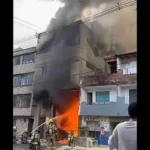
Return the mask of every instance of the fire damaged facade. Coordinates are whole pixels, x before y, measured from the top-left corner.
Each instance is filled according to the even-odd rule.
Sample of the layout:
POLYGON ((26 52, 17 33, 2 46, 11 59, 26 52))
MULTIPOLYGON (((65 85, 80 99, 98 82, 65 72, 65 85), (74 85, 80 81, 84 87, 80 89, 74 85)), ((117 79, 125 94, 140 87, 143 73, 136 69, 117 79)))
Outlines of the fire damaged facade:
POLYGON ((27 128, 28 128, 30 133, 30 131, 32 131, 33 126, 34 118, 31 113, 32 107, 33 87, 32 88, 33 79, 35 68, 36 49, 36 48, 37 47, 34 47, 26 49, 17 48, 19 49, 14 49, 13 54, 13 125, 16 125, 18 133, 22 133, 26 127, 27 128))
POLYGON ((85 126, 89 127, 89 135, 99 140, 101 144, 107 145, 108 137, 118 123, 124 121, 128 119, 128 105, 132 102, 137 101, 137 76, 136 78, 137 72, 137 52, 130 52, 132 53, 127 53, 104 58, 105 62, 105 66, 104 70, 105 70, 103 74, 87 76, 82 76, 80 80, 81 80, 81 91, 79 109, 80 122, 80 126, 85 126))
POLYGON ((77 22, 59 29, 48 31, 39 35, 38 34, 37 53, 35 67, 35 72, 33 86, 33 91, 34 95, 33 98, 33 102, 36 107, 34 111, 32 112, 36 114, 35 121, 35 126, 37 126, 41 123, 40 118, 43 118, 44 123, 46 117, 64 116, 60 119, 57 123, 58 128, 62 129, 69 133, 70 129, 75 131, 75 135, 77 136, 78 124, 78 111, 80 84, 80 75, 83 74, 92 73, 98 71, 103 67, 105 63, 103 59, 97 54, 96 50, 92 48, 89 42, 91 38, 91 30, 81 21, 77 21, 77 22))

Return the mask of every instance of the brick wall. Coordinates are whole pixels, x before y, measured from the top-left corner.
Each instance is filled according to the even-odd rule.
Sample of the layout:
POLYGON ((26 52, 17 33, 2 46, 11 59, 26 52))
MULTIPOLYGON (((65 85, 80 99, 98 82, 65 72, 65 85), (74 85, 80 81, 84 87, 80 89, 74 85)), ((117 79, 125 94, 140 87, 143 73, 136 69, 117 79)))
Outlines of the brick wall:
POLYGON ((118 70, 118 72, 116 73, 101 75, 97 75, 91 76, 82 77, 80 78, 82 81, 82 86, 91 85, 105 85, 110 84, 108 85, 119 84, 129 84, 136 83, 137 81, 137 79, 136 74, 133 74, 123 75, 123 71, 122 70, 118 70))

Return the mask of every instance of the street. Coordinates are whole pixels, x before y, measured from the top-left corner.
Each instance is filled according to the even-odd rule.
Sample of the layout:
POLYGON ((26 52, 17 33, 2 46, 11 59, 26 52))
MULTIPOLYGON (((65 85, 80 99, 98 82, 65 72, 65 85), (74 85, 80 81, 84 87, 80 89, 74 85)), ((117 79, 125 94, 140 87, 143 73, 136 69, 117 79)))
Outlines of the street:
MULTIPOLYGON (((73 148, 75 150, 110 150, 106 147, 102 147, 88 148, 80 147, 76 146, 78 147, 73 148)), ((29 147, 28 149, 29 145, 28 144, 22 145, 24 144, 16 144, 18 145, 13 145, 13 150, 29 150, 29 147)), ((72 148, 71 148, 67 146, 62 146, 55 148, 58 150, 71 150, 72 148)), ((42 145, 41 150, 45 150, 46 148, 47 147, 43 146, 42 145)))

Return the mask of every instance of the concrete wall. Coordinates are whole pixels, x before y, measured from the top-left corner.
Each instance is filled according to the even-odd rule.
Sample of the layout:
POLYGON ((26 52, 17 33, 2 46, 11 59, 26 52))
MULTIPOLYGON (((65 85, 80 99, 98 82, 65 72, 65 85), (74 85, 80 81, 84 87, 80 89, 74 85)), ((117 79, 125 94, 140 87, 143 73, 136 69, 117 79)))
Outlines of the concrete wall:
MULTIPOLYGON (((13 66, 13 75, 20 74, 28 73, 36 71, 35 70, 35 63, 22 64, 23 59, 23 55, 26 54, 35 52, 33 53, 35 53, 35 57, 34 61, 36 58, 36 48, 34 47, 26 49, 14 49, 13 52, 13 56, 21 56, 21 58, 20 65, 13 66)), ((17 121, 16 119, 16 125, 18 129, 19 134, 20 133, 23 132, 26 127, 28 127, 28 118, 25 117, 29 116, 27 117, 31 116, 31 113, 32 107, 28 108, 13 108, 13 116, 16 117, 17 121)), ((13 95, 27 94, 31 93, 32 95, 33 90, 32 85, 28 86, 23 86, 17 87, 13 87, 13 95)), ((33 94, 31 97, 31 107, 32 105, 32 100, 33 94)))
MULTIPOLYGON (((92 70, 86 67, 86 61, 95 66, 98 68, 103 68, 104 66, 104 62, 102 58, 100 57, 95 57, 93 51, 89 45, 87 41, 87 39, 90 35, 89 29, 81 22, 80 22, 76 24, 76 27, 74 25, 73 28, 80 27, 79 28, 79 43, 75 45, 66 45, 65 50, 66 48, 66 53, 71 52, 73 53, 74 57, 73 56, 74 60, 71 62, 70 69, 70 81, 74 83, 74 84, 78 86, 79 84, 79 75, 85 74, 86 73, 92 71, 92 70)), ((43 83, 44 85, 44 81, 49 80, 51 79, 48 77, 42 77, 42 80, 41 77, 41 68, 45 65, 52 64, 50 63, 56 62, 54 61, 60 57, 60 55, 58 58, 59 51, 64 47, 60 46, 61 47, 57 46, 62 44, 60 43, 62 42, 59 38, 57 45, 54 44, 49 45, 49 49, 50 51, 43 53, 39 53, 37 54, 36 65, 35 80, 37 81, 38 79, 39 83, 43 83), (54 53, 54 51, 58 51, 57 53, 54 53)), ((42 41, 40 44, 40 41, 37 47, 42 47, 42 41)), ((66 27, 65 26, 64 31, 65 29, 67 33, 68 32, 65 28, 68 28, 66 27)), ((65 32, 62 30, 64 29, 60 29, 61 32, 65 32)), ((38 83, 36 87, 38 91, 38 83)), ((56 34, 59 34, 59 31, 57 31, 56 34)), ((45 88, 47 88, 47 86, 45 83, 45 88)), ((63 33, 64 35, 66 34, 64 33, 63 33)), ((68 53, 67 56, 69 56, 68 53)), ((64 37, 65 39, 65 36, 64 37)), ((40 88, 39 89, 40 91, 40 88)))
POLYGON ((33 86, 24 86, 22 87, 14 87, 13 89, 13 93, 14 95, 21 94, 25 94, 32 93, 33 88, 31 87, 33 86))
POLYGON ((101 127, 104 127, 104 130, 108 132, 109 130, 109 117, 105 117, 93 116, 85 116, 81 119, 84 119, 85 125, 88 126, 90 131, 100 131, 101 127), (94 123, 97 122, 96 124, 94 123))
POLYGON ((23 133, 25 128, 28 128, 28 123, 29 119, 28 118, 24 118, 20 117, 16 119, 17 132, 18 136, 19 134, 23 133))
POLYGON ((31 114, 31 108, 13 108, 13 116, 30 116, 31 114))

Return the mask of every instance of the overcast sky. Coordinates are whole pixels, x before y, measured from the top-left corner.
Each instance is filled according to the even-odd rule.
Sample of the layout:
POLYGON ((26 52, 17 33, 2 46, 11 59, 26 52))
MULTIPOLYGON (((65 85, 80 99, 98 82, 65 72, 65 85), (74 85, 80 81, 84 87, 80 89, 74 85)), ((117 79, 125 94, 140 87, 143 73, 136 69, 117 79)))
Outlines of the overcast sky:
MULTIPOLYGON (((43 29, 40 29, 31 25, 25 23, 19 20, 14 18, 14 41, 18 41, 17 42, 26 37, 31 37, 29 36, 35 35, 36 31, 38 33, 44 31, 49 23, 52 17, 54 17, 55 14, 59 7, 63 7, 63 4, 61 3, 57 0, 14 0, 14 17, 16 17, 20 19, 35 25, 43 29), (27 26, 30 28, 25 27, 23 25, 27 26), (33 31, 32 29, 28 29, 33 27, 33 31), (22 25, 20 24, 24 24, 22 25)), ((19 47, 27 47, 34 46, 36 42, 36 40, 35 39, 21 43, 16 44, 15 43, 14 48, 19 47)))

